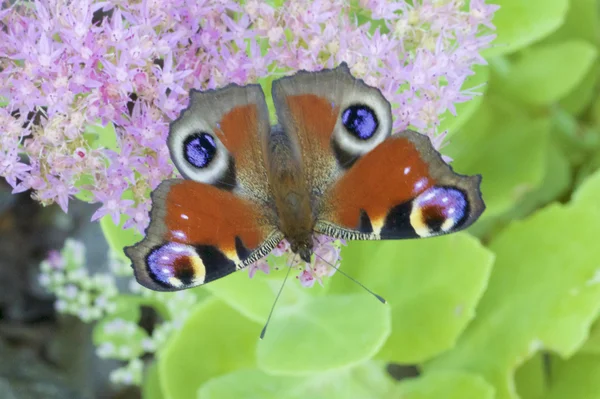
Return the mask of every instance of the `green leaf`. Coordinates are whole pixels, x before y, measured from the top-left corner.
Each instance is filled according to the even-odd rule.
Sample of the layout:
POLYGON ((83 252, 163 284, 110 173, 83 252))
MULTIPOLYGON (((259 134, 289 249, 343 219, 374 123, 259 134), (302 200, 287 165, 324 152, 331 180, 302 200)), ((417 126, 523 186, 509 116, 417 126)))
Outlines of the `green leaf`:
POLYGON ((250 368, 255 366, 255 352, 258 335, 261 326, 245 318, 221 301, 213 297, 207 299, 197 306, 181 328, 169 341, 159 354, 158 365, 164 396, 168 399, 194 398, 199 387, 206 381, 219 375, 243 368, 250 368))
POLYGON ((142 387, 142 398, 147 399, 164 399, 165 397, 162 392, 160 380, 160 375, 158 371, 158 367, 156 362, 152 362, 146 369, 146 370, 142 387))
MULTIPOLYGON (((272 269, 268 275, 259 270, 251 280, 247 270, 241 270, 204 286, 200 289, 206 290, 223 300, 230 306, 250 319, 259 323, 265 322, 278 292, 282 285, 287 269, 286 262, 288 261, 286 256, 276 257, 271 255, 266 259, 272 269)), ((292 270, 290 274, 290 280, 286 285, 282 296, 279 300, 279 304, 294 304, 299 301, 301 297, 324 295, 327 291, 329 278, 324 280, 324 288, 317 284, 309 289, 303 287, 292 277, 299 272, 292 270)))
POLYGON ((563 362, 559 361, 555 362, 557 367, 553 374, 552 383, 548 393, 541 399, 597 399, 600 392, 600 357, 591 355, 578 355, 573 358, 563 362))
POLYGON ((535 355, 516 370, 515 377, 515 385, 520 399, 538 399, 547 391, 546 382, 546 367, 544 354, 540 352, 535 355))
POLYGON ((448 129, 448 134, 447 139, 450 139, 451 135, 463 126, 476 111, 482 103, 484 94, 487 88, 487 82, 489 78, 489 66, 476 65, 473 67, 475 74, 467 77, 461 89, 463 91, 472 91, 480 93, 469 101, 461 103, 455 105, 456 111, 456 116, 447 111, 440 117, 441 122, 438 131, 442 132, 448 129))
POLYGON ((486 209, 479 221, 469 231, 480 235, 488 227, 486 223, 510 210, 529 193, 533 192, 539 188, 544 178, 549 139, 550 122, 548 118, 531 119, 521 107, 510 100, 488 93, 478 111, 466 124, 462 129, 455 134, 444 152, 454 159, 452 165, 460 174, 482 174, 482 191, 486 209))
POLYGON ((533 47, 524 52, 514 63, 503 78, 503 83, 507 91, 523 102, 534 105, 549 105, 561 99, 574 90, 590 70, 597 56, 597 49, 593 46, 584 41, 573 40, 533 47))
POLYGON ((85 126, 84 135, 90 146, 95 149, 100 148, 106 148, 114 151, 118 151, 118 144, 116 132, 114 125, 110 122, 105 126, 101 126, 99 119, 97 124, 92 124, 85 126))
POLYGON ((362 293, 346 295, 332 295, 313 297, 307 295, 299 296, 296 303, 278 305, 267 331, 265 339, 261 340, 258 346, 257 357, 259 367, 268 373, 293 375, 324 371, 346 367, 364 362, 374 356, 380 349, 390 333, 390 311, 389 306, 382 304, 374 298, 362 293))
POLYGON ((507 223, 513 220, 522 218, 528 215, 537 209, 547 204, 556 200, 567 192, 571 184, 571 169, 567 159, 554 143, 550 142, 548 147, 548 151, 546 155, 546 165, 543 179, 538 189, 524 196, 511 211, 506 214, 501 218, 503 222, 507 223))
POLYGON ((265 98, 269 112, 269 116, 272 121, 277 120, 275 107, 272 95, 271 94, 272 84, 274 80, 278 78, 274 73, 270 73, 265 76, 258 79, 257 83, 258 82, 261 86, 265 95, 265 98))
POLYGON ((248 399, 368 399, 398 399, 393 381, 385 372, 383 365, 371 361, 353 368, 322 373, 317 373, 302 377, 269 375, 259 370, 240 370, 211 380, 202 386, 198 393, 197 399, 243 398, 248 399))
MULTIPOLYGON (((231 274, 226 277, 210 283, 203 288, 207 290, 224 301, 230 306, 235 309, 246 317, 258 323, 264 323, 277 294, 283 282, 285 272, 271 270, 272 277, 264 276, 260 270, 251 280, 246 269, 231 274)), ((308 290, 303 288, 295 281, 288 281, 280 301, 279 307, 288 303, 292 304, 298 301, 298 297, 307 296, 308 290)))
POLYGON ((582 353, 589 354, 600 355, 600 319, 597 319, 593 325, 590 331, 589 337, 584 345, 581 350, 582 353))
POLYGON ((572 204, 581 208, 588 208, 590 212, 597 212, 600 207, 600 202, 597 201, 600 196, 600 171, 597 172, 588 177, 575 193, 573 195, 572 200, 572 204))
POLYGON ((123 250, 124 247, 132 245, 140 241, 143 237, 135 228, 123 229, 122 227, 127 217, 124 215, 121 216, 121 220, 119 226, 115 225, 109 214, 100 219, 100 225, 103 233, 111 249, 122 259, 126 261, 129 261, 123 250))
POLYGON ((483 51, 483 55, 487 58, 498 55, 511 53, 543 38, 558 28, 565 19, 568 7, 568 0, 497 0, 493 2, 501 7, 496 12, 492 22, 496 27, 497 37, 491 48, 483 51))
POLYGON ((557 42, 570 39, 581 39, 597 45, 600 37, 600 16, 598 0, 570 0, 568 10, 565 21, 559 29, 549 36, 546 40, 548 42, 552 41, 557 42))
POLYGON ((600 63, 596 62, 589 69, 586 75, 574 89, 566 96, 559 101, 559 105, 565 109, 568 112, 574 115, 579 116, 586 111, 592 100, 597 93, 597 84, 600 77, 600 63))
POLYGON ((79 192, 75 194, 76 198, 85 202, 91 202, 94 197, 91 191, 82 187, 89 187, 95 183, 92 174, 82 174, 77 180, 74 184, 75 187, 79 188, 79 192))
POLYGON ((399 398, 406 399, 464 399, 468 398, 487 399, 494 399, 494 388, 479 376, 462 372, 433 372, 425 375, 421 377, 404 381, 400 383, 399 398))
POLYGON ((497 259, 486 291, 478 307, 478 316, 469 326, 458 342, 455 348, 429 363, 427 369, 432 370, 463 369, 480 373, 497 388, 497 399, 515 398, 512 375, 516 367, 543 348, 555 351, 562 356, 571 356, 584 342, 593 319, 597 316, 600 306, 600 291, 598 261, 600 254, 596 239, 600 233, 600 204, 597 200, 600 196, 600 176, 595 176, 585 183, 569 206, 550 205, 524 221, 514 222, 491 241, 489 248, 496 253, 497 259))
MULTIPOLYGON (((378 358, 397 363, 415 363, 423 361, 453 346, 456 340, 467 324, 474 316, 474 309, 485 288, 494 256, 476 240, 464 232, 448 236, 419 240, 367 242, 351 242, 342 252, 342 267, 344 271, 386 299, 392 310, 392 334, 379 354, 378 358)), ((351 292, 362 289, 341 276, 336 276, 331 288, 331 292, 351 292)))
POLYGON ((565 110, 557 107, 553 109, 551 114, 552 130, 551 130, 553 141, 559 145, 563 153, 567 158, 569 163, 575 167, 580 167, 582 163, 589 162, 590 154, 600 147, 600 134, 593 129, 588 128, 583 125, 572 115, 565 110))

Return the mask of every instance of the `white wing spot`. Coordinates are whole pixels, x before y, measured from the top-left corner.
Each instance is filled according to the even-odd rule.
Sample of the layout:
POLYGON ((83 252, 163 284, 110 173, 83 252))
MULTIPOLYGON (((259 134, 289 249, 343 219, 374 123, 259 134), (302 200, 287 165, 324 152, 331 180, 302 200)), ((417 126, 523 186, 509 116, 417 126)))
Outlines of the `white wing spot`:
POLYGON ((173 232, 173 235, 181 239, 186 239, 187 237, 187 235, 182 231, 178 230, 173 232))

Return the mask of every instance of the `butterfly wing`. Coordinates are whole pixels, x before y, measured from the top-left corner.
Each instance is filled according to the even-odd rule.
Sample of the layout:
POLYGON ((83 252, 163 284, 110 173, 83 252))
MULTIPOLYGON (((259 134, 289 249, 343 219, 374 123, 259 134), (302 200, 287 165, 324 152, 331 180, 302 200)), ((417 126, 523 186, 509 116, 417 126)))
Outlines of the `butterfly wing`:
POLYGON ((304 172, 314 197, 318 200, 337 179, 361 157, 386 139, 390 134, 392 126, 391 107, 379 91, 368 86, 361 80, 357 80, 352 75, 344 62, 336 69, 317 72, 299 72, 294 75, 277 80, 273 83, 272 92, 279 122, 297 147, 304 166, 304 172), (364 120, 364 127, 360 132, 360 126, 356 125, 355 134, 349 134, 344 125, 354 123, 361 114, 364 120))
POLYGON ((361 80, 353 78, 346 65, 342 64, 339 68, 312 73, 304 72, 273 82, 273 93, 280 123, 296 142, 312 190, 314 207, 317 221, 314 231, 335 237, 347 239, 375 239, 423 237, 449 233, 467 227, 475 221, 485 208, 481 197, 479 176, 468 177, 457 174, 444 162, 427 137, 416 132, 406 131, 391 136, 392 123, 391 106, 378 89, 368 86, 361 80))
POLYGON ((481 214, 485 208, 480 191, 481 176, 465 176, 455 173, 442 159, 440 155, 433 147, 428 137, 409 130, 393 135, 356 161, 330 188, 322 200, 315 230, 334 237, 348 239, 395 239, 427 237, 455 232, 471 225, 481 214))
POLYGON ((142 241, 125 250, 132 263, 138 283, 155 290, 179 290, 206 283, 224 276, 255 261, 268 254, 283 237, 276 227, 276 217, 268 187, 265 163, 265 148, 270 128, 264 95, 259 85, 240 86, 232 85, 220 90, 204 92, 190 91, 190 106, 171 124, 168 140, 172 161, 186 180, 176 179, 163 181, 152 194, 151 222, 142 241))

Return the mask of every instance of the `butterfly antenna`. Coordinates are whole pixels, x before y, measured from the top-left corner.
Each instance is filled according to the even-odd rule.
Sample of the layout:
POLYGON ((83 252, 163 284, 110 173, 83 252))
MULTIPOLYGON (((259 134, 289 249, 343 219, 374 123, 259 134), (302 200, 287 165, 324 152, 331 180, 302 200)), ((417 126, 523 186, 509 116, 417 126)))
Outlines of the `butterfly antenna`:
POLYGON ((319 255, 315 253, 315 257, 316 256, 331 267, 364 289, 375 297, 381 302, 384 304, 388 303, 387 302, 384 298, 377 294, 355 279, 339 269, 339 268, 334 265, 319 255))
POLYGON ((266 322, 261 332, 260 337, 261 341, 263 339, 266 333, 266 330, 268 326, 274 310, 280 296, 282 292, 289 275, 292 268, 293 263, 296 263, 292 261, 292 265, 289 266, 285 277, 273 304, 266 322))

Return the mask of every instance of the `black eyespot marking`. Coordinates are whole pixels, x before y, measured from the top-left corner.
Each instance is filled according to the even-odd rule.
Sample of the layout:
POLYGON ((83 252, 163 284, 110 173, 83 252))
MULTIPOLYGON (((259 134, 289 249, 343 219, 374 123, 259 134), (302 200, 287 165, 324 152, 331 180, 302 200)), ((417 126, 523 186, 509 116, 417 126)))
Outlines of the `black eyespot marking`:
POLYGON ((206 268, 206 276, 205 283, 218 279, 235 271, 236 267, 235 263, 216 247, 209 245, 196 245, 195 249, 206 268))
POLYGON ((216 153, 216 142, 212 136, 203 132, 198 133, 194 133, 188 136, 183 143, 184 157, 186 161, 195 167, 200 168, 204 168, 208 166, 214 158, 216 153))
POLYGON ((239 259, 244 260, 245 260, 250 256, 251 252, 243 243, 239 236, 235 236, 235 246, 237 255, 239 259))
POLYGON ((410 222, 410 217, 412 206, 411 201, 406 202, 396 206, 391 209, 386 217, 380 233, 382 239, 393 239, 416 238, 418 236, 410 222))
POLYGON ((360 212, 360 216, 358 228, 356 229, 362 233, 369 233, 367 234, 373 233, 373 229, 372 224, 370 218, 366 212, 365 210, 361 209, 360 212))
POLYGON ((374 134, 379 126, 379 122, 375 113, 374 110, 367 106, 362 104, 355 104, 357 105, 352 105, 345 109, 342 114, 342 122, 347 131, 359 139, 364 140, 370 139, 374 134))

